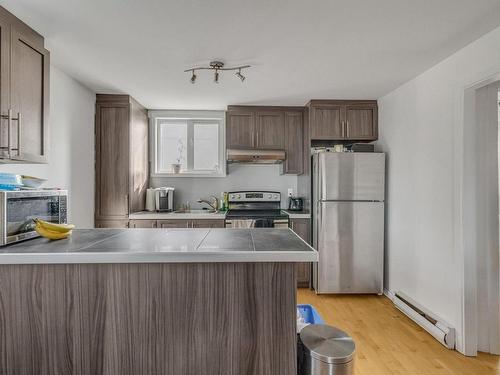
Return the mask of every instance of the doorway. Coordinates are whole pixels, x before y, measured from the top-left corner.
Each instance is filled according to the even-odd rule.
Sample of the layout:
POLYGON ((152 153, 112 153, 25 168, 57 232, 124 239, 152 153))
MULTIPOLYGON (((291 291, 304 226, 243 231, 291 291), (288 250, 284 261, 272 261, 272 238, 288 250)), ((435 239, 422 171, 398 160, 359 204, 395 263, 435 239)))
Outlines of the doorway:
POLYGON ((465 116, 463 140, 463 194, 462 198, 463 212, 463 248, 464 253, 463 304, 463 354, 474 356, 480 351, 500 355, 500 247, 499 243, 500 231, 499 209, 500 195, 499 185, 500 135, 499 127, 500 123, 499 100, 500 80, 496 79, 466 90, 465 99, 465 116))

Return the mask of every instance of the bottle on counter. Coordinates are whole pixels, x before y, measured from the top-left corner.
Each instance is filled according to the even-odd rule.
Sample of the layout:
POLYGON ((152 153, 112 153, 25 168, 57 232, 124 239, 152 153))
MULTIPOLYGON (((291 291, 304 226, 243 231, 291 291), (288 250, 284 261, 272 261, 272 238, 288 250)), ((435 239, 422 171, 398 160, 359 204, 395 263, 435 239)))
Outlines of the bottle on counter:
POLYGON ((221 206, 221 211, 226 211, 229 209, 228 204, 228 193, 226 192, 222 192, 221 195, 221 201, 220 208, 221 206))

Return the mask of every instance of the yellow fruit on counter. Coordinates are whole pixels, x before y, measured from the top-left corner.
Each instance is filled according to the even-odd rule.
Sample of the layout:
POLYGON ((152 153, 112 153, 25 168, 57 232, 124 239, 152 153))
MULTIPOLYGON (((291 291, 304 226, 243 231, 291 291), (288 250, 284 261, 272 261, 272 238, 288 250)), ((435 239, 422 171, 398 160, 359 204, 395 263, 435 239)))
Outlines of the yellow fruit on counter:
POLYGON ((46 230, 55 232, 64 233, 68 232, 75 228, 75 225, 71 224, 59 224, 53 223, 39 219, 34 219, 35 223, 40 226, 46 229, 46 230))
POLYGON ((58 240, 67 238, 71 235, 72 231, 70 230, 65 232, 61 232, 53 231, 47 229, 39 223, 37 223, 35 227, 35 231, 41 236, 51 240, 58 240))

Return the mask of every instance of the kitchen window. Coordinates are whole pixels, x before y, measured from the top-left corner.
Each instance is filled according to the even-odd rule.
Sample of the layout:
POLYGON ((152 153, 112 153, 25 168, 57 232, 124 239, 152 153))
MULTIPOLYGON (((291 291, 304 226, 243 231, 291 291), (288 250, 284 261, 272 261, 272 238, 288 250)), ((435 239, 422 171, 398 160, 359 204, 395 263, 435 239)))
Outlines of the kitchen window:
POLYGON ((151 144, 153 165, 152 176, 185 177, 224 177, 226 173, 225 150, 224 112, 218 111, 150 111, 152 130, 151 144))

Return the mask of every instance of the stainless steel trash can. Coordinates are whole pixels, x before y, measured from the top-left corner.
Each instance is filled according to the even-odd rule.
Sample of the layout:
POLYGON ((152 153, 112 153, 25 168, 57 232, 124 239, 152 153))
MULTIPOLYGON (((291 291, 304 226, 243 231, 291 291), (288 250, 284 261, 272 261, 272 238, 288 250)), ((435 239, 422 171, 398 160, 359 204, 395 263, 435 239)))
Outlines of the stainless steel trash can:
POLYGON ((353 371, 355 348, 355 344, 352 338, 345 332, 336 328, 326 325, 316 325, 312 324, 302 329, 299 336, 300 340, 299 349, 303 353, 299 353, 299 375, 352 375, 353 371))

